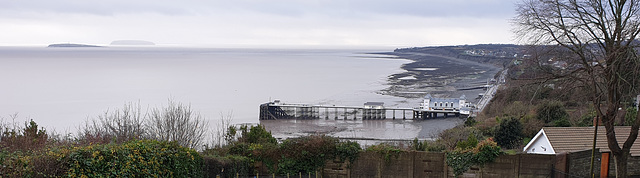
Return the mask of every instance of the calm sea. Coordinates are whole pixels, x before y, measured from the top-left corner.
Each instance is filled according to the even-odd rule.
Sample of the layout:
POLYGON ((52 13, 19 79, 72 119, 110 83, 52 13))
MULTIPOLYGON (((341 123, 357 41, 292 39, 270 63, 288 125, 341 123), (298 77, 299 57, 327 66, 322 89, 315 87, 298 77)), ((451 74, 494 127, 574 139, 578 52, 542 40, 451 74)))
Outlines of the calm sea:
MULTIPOLYGON (((14 47, 0 47, 0 117, 8 119, 10 115, 17 113, 20 122, 26 119, 32 119, 49 130, 55 130, 60 133, 69 132, 74 133, 77 127, 87 119, 92 119, 110 109, 118 109, 128 102, 139 102, 144 110, 165 105, 168 99, 187 104, 207 118, 213 124, 218 123, 221 116, 233 113, 233 123, 258 123, 259 105, 277 99, 290 103, 332 104, 339 105, 360 105, 368 101, 382 101, 387 106, 411 107, 416 104, 400 98, 376 94, 377 91, 386 87, 386 80, 389 75, 401 72, 400 66, 410 61, 394 59, 386 59, 366 53, 377 52, 387 52, 392 50, 351 49, 345 50, 311 49, 222 49, 216 48, 130 47, 77 48, 14 47)), ((361 123, 357 126, 376 128, 390 123, 361 123)), ((342 136, 358 136, 348 132, 342 136)), ((391 127, 397 127, 392 122, 391 127)))

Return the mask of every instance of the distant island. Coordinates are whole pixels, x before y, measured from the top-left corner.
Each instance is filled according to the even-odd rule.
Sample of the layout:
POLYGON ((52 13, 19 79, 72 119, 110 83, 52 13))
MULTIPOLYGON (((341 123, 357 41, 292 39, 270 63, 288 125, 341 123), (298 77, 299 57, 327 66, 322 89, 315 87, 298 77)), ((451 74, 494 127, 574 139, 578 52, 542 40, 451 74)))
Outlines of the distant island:
POLYGON ((111 45, 155 45, 155 43, 147 41, 139 40, 118 40, 111 42, 110 46, 111 45))
POLYGON ((50 47, 101 47, 103 46, 91 45, 81 44, 65 43, 60 43, 58 44, 51 44, 47 46, 50 47))

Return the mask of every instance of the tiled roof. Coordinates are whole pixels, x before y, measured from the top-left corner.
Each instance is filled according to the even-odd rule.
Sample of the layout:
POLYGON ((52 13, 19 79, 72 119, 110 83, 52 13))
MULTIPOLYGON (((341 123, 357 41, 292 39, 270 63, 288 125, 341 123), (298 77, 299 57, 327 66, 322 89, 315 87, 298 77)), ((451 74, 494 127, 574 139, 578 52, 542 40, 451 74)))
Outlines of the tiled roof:
MULTIPOLYGON (((543 129, 553 148, 556 153, 581 151, 591 149, 593 145, 593 141, 594 127, 544 127, 543 129)), ((604 126, 599 126, 597 136, 596 148, 599 148, 601 152, 606 152, 610 151, 608 147, 606 136, 606 131, 604 126)), ((615 128, 615 132, 620 148, 624 144, 629 134, 631 127, 627 126, 617 126, 615 128)), ((640 136, 633 145, 630 152, 632 156, 640 156, 640 136)))

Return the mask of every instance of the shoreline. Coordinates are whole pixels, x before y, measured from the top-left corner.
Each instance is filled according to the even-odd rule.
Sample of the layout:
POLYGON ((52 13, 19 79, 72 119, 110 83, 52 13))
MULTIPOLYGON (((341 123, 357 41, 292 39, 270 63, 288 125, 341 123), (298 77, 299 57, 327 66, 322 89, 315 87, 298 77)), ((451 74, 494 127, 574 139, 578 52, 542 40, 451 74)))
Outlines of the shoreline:
MULTIPOLYGON (((451 57, 419 53, 387 52, 385 53, 371 53, 382 56, 373 58, 410 60, 410 62, 401 65, 399 72, 388 76, 385 82, 386 88, 375 91, 378 95, 386 95, 400 98, 412 105, 418 104, 427 93, 431 94, 437 97, 450 97, 457 98, 465 94, 468 102, 476 103, 478 94, 486 92, 481 88, 473 88, 473 86, 484 85, 488 79, 494 78, 497 73, 503 69, 493 65, 451 57)), ((393 120, 389 119, 383 120, 340 120, 328 119, 306 120, 290 120, 260 121, 269 130, 274 131, 274 136, 282 139, 286 138, 317 134, 323 134, 346 139, 365 140, 369 142, 373 140, 410 140, 416 138, 423 140, 431 140, 436 139, 438 134, 447 129, 455 127, 463 123, 463 119, 451 117, 447 118, 438 118, 426 120, 393 120)))
POLYGON ((379 91, 379 94, 394 96, 407 99, 420 99, 428 94, 438 97, 459 97, 464 94, 469 101, 477 102, 475 99, 478 93, 485 93, 481 86, 486 84, 488 80, 493 79, 503 69, 495 65, 446 56, 423 53, 407 52, 390 52, 378 54, 396 56, 390 58, 399 59, 404 59, 414 61, 400 66, 405 72, 390 75, 387 82, 388 88, 379 91))
MULTIPOLYGON (((457 98, 465 94, 467 101, 475 104, 479 102, 482 98, 475 98, 481 93, 485 93, 484 88, 472 88, 475 86, 486 84, 487 80, 494 79, 497 74, 504 69, 491 64, 477 62, 453 57, 423 53, 407 52, 393 52, 385 54, 396 56, 399 58, 415 61, 404 65, 401 68, 407 72, 399 74, 394 74, 395 78, 391 78, 389 84, 391 87, 383 92, 392 95, 405 98, 405 99, 416 98, 422 99, 427 93, 437 97, 446 97, 457 98), (447 63, 451 61, 456 62, 465 66, 474 66, 478 67, 479 71, 475 70, 469 73, 463 72, 459 75, 455 75, 451 78, 439 82, 427 77, 423 78, 415 77, 415 75, 428 75, 421 69, 437 63, 447 63), (394 80, 398 85, 398 78, 413 74, 415 78, 415 83, 404 82, 405 87, 394 87, 394 80), (427 90, 423 93, 417 92, 410 92, 410 95, 403 95, 402 92, 415 91, 415 88, 432 89, 427 90), (423 86, 426 84, 442 84, 442 86, 423 86), (470 78, 469 75, 476 76, 470 78), (451 80, 451 84, 446 82, 451 80), (442 58, 446 61, 441 61, 442 58)), ((457 118, 436 118, 429 121, 440 120, 441 123, 447 120, 457 123, 454 125, 449 125, 441 127, 431 122, 418 121, 413 123, 420 126, 420 131, 416 137, 419 139, 435 139, 439 133, 447 129, 460 125, 463 121, 457 118)), ((438 70, 432 70, 435 72, 438 70)))

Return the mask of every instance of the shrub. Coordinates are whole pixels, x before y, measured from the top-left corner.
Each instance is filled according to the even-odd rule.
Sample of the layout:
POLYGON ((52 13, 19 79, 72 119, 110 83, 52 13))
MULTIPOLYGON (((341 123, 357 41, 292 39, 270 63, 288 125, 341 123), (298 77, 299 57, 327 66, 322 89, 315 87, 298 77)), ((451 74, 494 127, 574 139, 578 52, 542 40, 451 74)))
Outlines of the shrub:
POLYGON ((352 141, 347 141, 345 142, 339 142, 336 146, 336 150, 335 154, 341 162, 342 161, 348 160, 350 164, 354 163, 362 149, 359 143, 352 141))
POLYGON ((595 111, 596 110, 592 110, 582 115, 578 123, 577 122, 577 126, 582 127, 593 126, 594 122, 593 124, 594 119, 597 115, 595 111))
POLYGON ((204 164, 203 172, 205 173, 204 177, 215 177, 219 175, 223 177, 236 177, 236 175, 247 176, 255 174, 254 169, 254 161, 248 157, 235 155, 217 156, 219 155, 203 155, 204 164))
POLYGON ((416 151, 424 151, 426 150, 426 146, 427 146, 426 142, 421 142, 416 138, 413 139, 415 140, 412 140, 410 148, 416 151))
POLYGON ((139 139, 145 134, 143 126, 144 116, 141 111, 140 103, 128 103, 121 109, 106 110, 103 115, 97 116, 97 119, 85 121, 85 125, 79 129, 79 135, 82 141, 93 143, 107 143, 112 140, 117 143, 121 143, 132 140, 139 139))
POLYGON ((167 107, 155 108, 150 108, 148 113, 143 113, 139 103, 126 103, 122 109, 108 110, 103 114, 92 120, 88 120, 79 128, 78 141, 82 144, 88 144, 121 143, 142 138, 166 141, 176 141, 180 145, 191 148, 200 149, 204 144, 204 139, 208 129, 208 124, 203 116, 192 110, 190 105, 186 105, 169 99, 167 107))
POLYGON ((41 149, 45 146, 47 142, 49 137, 44 128, 38 126, 37 122, 31 120, 25 123, 23 128, 15 127, 11 129, 7 128, 1 133, 0 140, 0 148, 11 151, 18 151, 16 150, 25 151, 32 151, 41 149))
POLYGON ((453 150, 459 144, 457 143, 468 139, 469 135, 481 135, 480 130, 477 129, 473 127, 455 127, 444 131, 439 134, 438 142, 442 143, 448 150, 453 150))
POLYGON ((479 122, 475 120, 475 117, 469 117, 465 120, 464 125, 466 127, 471 127, 477 124, 479 122))
POLYGON ((240 130, 242 131, 241 138, 238 138, 239 142, 254 143, 267 143, 276 144, 277 140, 273 137, 271 133, 267 131, 262 125, 252 126, 248 129, 246 125, 243 126, 241 126, 240 130), (246 130, 249 129, 248 131, 246 130))
POLYGON ((508 149, 510 149, 514 148, 520 144, 522 140, 523 136, 522 132, 523 128, 522 125, 518 119, 510 117, 512 118, 503 119, 499 126, 494 136, 495 136, 495 140, 497 144, 508 149))
POLYGON ((569 116, 564 107, 562 103, 558 101, 546 101, 539 105, 536 110, 537 118, 540 120, 544 121, 545 123, 549 123, 555 120, 567 119, 569 116))
POLYGON ((59 153, 53 149, 47 148, 53 145, 54 141, 49 135, 44 128, 38 126, 36 122, 32 120, 25 122, 23 128, 14 123, 18 115, 12 115, 13 119, 13 123, 1 123, 3 128, 0 138, 0 177, 41 177, 62 176, 66 170, 66 167, 61 159, 62 155, 56 153, 59 153))
POLYGON ((571 122, 566 118, 564 118, 562 119, 554 120, 552 123, 553 126, 556 127, 569 127, 571 126, 571 122))
POLYGON ((494 161, 498 156, 502 154, 501 149, 492 139, 487 139, 482 141, 475 147, 471 149, 457 149, 446 154, 446 164, 453 168, 455 177, 463 174, 465 172, 473 165, 482 166, 486 164, 494 161))
POLYGON ((445 146, 439 142, 437 141, 433 142, 433 141, 429 142, 425 142, 426 146, 426 151, 433 152, 441 152, 445 150, 446 150, 445 146))
POLYGON ((534 115, 526 115, 520 119, 523 128, 522 132, 524 137, 528 137, 530 138, 534 137, 545 124, 543 121, 536 119, 534 115))
POLYGON ((74 148, 67 157, 69 164, 69 169, 66 174, 70 177, 174 177, 201 177, 202 171, 201 167, 202 163, 202 158, 195 150, 183 147, 176 142, 157 141, 147 140, 140 140, 138 141, 132 141, 122 144, 92 145, 74 148))
POLYGON ((629 126, 633 125, 633 124, 636 120, 638 111, 636 107, 627 107, 624 119, 626 119, 623 121, 625 121, 624 125, 629 126))
POLYGON ((401 152, 403 152, 405 151, 395 146, 391 145, 387 143, 382 143, 380 144, 371 146, 366 149, 367 152, 375 152, 379 154, 385 161, 385 162, 389 162, 391 158, 391 156, 393 156, 397 158, 401 152))
POLYGON ((467 139, 466 141, 462 141, 457 144, 456 148, 465 149, 467 149, 472 148, 477 146, 478 142, 478 140, 476 136, 472 134, 470 134, 467 139))
POLYGON ((208 128, 208 124, 205 119, 198 113, 193 111, 190 105, 186 105, 169 100, 167 106, 159 109, 157 108, 152 109, 146 124, 148 131, 149 138, 165 141, 175 141, 180 145, 191 148, 198 148, 202 146, 208 128))
POLYGON ((65 146, 56 146, 56 147, 27 152, 17 151, 11 152, 4 150, 0 152, 0 177, 62 177, 68 169, 67 161, 63 158, 69 153, 69 148, 65 146))
MULTIPOLYGON (((281 158, 278 162, 278 168, 277 172, 282 175, 287 174, 294 174, 302 172, 313 172, 324 166, 326 161, 336 158, 335 156, 338 139, 326 136, 307 136, 309 137, 304 137, 285 140, 280 146, 281 154, 281 158)), ((342 151, 350 152, 349 147, 342 151)))
POLYGON ((28 177, 31 171, 29 165, 30 157, 21 152, 9 152, 5 150, 0 151, 0 177, 28 177))
POLYGON ((503 111, 503 116, 511 116, 519 118, 524 116, 530 113, 531 107, 529 104, 526 104, 520 101, 515 101, 505 106, 505 107, 503 111))

